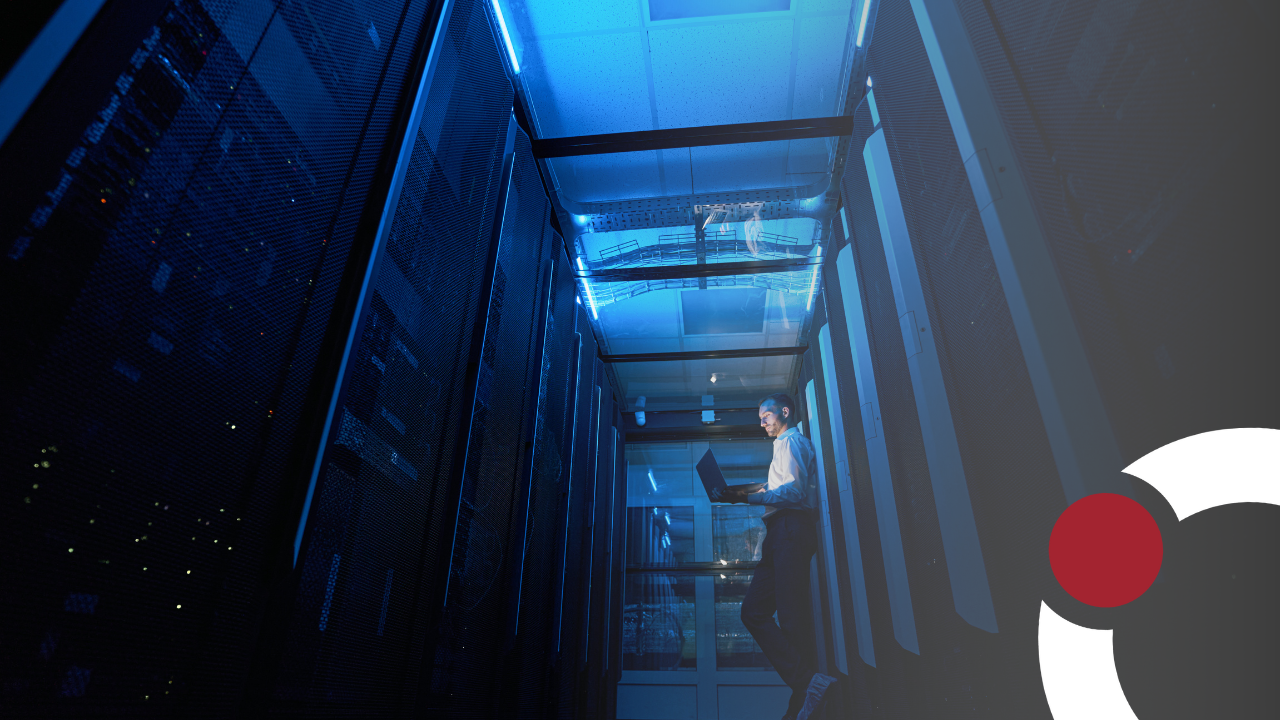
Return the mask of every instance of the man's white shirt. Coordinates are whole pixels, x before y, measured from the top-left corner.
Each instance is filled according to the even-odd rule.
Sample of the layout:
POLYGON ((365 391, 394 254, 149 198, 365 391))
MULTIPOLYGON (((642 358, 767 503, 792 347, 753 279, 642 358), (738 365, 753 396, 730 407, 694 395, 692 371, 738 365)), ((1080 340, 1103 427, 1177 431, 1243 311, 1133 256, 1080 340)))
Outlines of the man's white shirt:
POLYGON ((773 458, 769 467, 768 480, 763 492, 747 495, 749 504, 762 504, 766 506, 765 518, 782 509, 802 509, 812 511, 816 509, 819 503, 815 455, 811 441, 802 435, 796 427, 791 427, 775 439, 773 445, 773 458))

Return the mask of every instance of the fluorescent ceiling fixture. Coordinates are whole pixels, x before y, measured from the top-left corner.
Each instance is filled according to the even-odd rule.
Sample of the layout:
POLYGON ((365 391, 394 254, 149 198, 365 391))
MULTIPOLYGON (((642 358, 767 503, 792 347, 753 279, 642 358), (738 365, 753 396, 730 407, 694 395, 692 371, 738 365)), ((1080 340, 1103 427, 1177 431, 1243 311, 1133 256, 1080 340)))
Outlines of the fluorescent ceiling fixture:
POLYGON ((816 291, 816 287, 820 265, 820 260, 821 246, 816 247, 815 263, 815 267, 811 283, 811 287, 806 308, 806 312, 811 310, 812 304, 816 291))
MULTIPOLYGON (((648 472, 648 478, 655 493, 658 490, 654 476, 651 469, 648 472)), ((657 508, 655 508, 655 515, 658 513, 657 508)))
MULTIPOLYGON (((598 320, 598 312, 589 284, 585 278, 583 278, 583 285, 587 295, 594 319, 598 320)), ((577 260, 580 270, 586 272, 585 266, 580 256, 577 260)))
MULTIPOLYGON (((869 12, 869 8, 871 0, 863 0, 863 6, 858 30, 856 43, 857 47, 861 47, 863 43, 865 30, 869 12)), ((869 80, 867 84, 871 84, 869 80)))
POLYGON ((790 10, 791 0, 649 0, 650 21, 656 21, 739 14, 790 10))
POLYGON ((518 74, 520 70, 519 64, 516 57, 516 53, 501 9, 497 0, 492 0, 493 5, 513 68, 514 72, 518 74))

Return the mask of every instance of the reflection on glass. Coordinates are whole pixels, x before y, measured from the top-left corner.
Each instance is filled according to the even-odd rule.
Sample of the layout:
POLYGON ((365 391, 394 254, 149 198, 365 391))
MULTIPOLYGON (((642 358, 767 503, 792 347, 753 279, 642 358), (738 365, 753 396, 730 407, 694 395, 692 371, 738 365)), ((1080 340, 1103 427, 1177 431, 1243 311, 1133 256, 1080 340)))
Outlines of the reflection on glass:
POLYGON ((696 461, 689 443, 673 443, 669 444, 628 444, 625 451, 628 465, 628 493, 633 499, 633 505, 638 498, 693 497, 693 468, 696 461))
POLYGON ((771 669, 771 665, 740 619, 741 605, 751 581, 752 574, 740 573, 723 575, 715 578, 715 591, 716 653, 717 669, 771 669))
POLYGON ((713 534, 713 561, 730 564, 744 562, 755 562, 761 560, 761 549, 765 534, 765 528, 762 517, 765 507, 758 505, 736 505, 732 506, 712 506, 713 534))
POLYGON ((696 646, 694 612, 695 580, 693 576, 659 573, 633 573, 626 576, 623 621, 622 644, 623 670, 696 670, 696 646))
POLYGON ((629 568, 670 567, 694 561, 694 549, 693 508, 689 506, 672 507, 628 507, 627 564, 629 568))

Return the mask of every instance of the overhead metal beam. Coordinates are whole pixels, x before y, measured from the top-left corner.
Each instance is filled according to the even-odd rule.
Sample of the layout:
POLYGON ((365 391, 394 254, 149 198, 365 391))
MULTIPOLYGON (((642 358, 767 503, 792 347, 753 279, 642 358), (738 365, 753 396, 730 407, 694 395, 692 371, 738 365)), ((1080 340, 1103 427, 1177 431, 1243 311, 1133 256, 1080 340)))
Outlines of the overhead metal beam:
POLYGON ((805 271, 820 264, 809 258, 794 258, 785 260, 714 263, 692 265, 650 266, 593 270, 577 273, 575 277, 605 282, 625 282, 659 280, 716 277, 805 271))
POLYGON ((847 136, 852 134, 853 120, 851 116, 842 116, 753 123, 744 123, 581 136, 539 139, 532 140, 532 152, 537 159, 601 154, 799 139, 847 136))
POLYGON ((783 356, 801 355, 808 350, 807 346, 796 346, 792 347, 756 348, 724 350, 653 353, 621 354, 615 355, 601 355, 600 359, 605 363, 682 361, 783 356))
POLYGON ((643 443, 696 442, 734 440, 769 440, 762 427, 743 425, 710 425, 701 427, 658 429, 628 429, 625 433, 626 444, 643 443))

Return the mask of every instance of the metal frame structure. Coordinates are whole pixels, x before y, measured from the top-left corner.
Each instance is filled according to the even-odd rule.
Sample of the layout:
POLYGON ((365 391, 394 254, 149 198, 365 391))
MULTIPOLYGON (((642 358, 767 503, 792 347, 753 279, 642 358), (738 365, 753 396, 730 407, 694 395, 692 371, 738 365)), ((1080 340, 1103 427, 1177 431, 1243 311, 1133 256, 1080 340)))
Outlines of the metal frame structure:
POLYGON ((808 346, 796 346, 792 347, 758 348, 723 350, 697 351, 600 355, 600 359, 605 363, 685 361, 719 359, 768 357, 779 356, 801 355, 808 350, 808 346))
POLYGON ((832 117, 694 127, 543 139, 533 141, 533 154, 537 159, 721 145, 844 136, 853 133, 853 116, 832 117))

